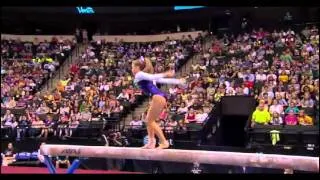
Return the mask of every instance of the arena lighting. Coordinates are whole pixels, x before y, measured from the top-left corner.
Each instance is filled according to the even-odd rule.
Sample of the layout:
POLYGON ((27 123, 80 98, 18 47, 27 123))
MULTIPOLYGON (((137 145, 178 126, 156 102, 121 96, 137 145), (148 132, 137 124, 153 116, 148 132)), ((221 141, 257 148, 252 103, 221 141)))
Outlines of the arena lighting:
POLYGON ((76 7, 76 8, 79 14, 94 14, 95 12, 93 8, 91 7, 85 7, 80 6, 76 7))
POLYGON ((181 10, 194 9, 203 8, 206 6, 174 6, 174 10, 181 10))

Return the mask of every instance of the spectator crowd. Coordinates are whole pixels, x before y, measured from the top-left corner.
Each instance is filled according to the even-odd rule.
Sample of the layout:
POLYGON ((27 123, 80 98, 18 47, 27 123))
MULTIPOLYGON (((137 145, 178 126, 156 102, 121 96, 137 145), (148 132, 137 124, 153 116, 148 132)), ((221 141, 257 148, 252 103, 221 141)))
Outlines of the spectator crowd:
MULTIPOLYGON (((319 36, 317 27, 315 26, 304 28, 300 33, 291 29, 269 32, 261 28, 248 33, 239 34, 238 36, 224 34, 222 38, 213 37, 212 47, 203 52, 202 57, 197 63, 193 64, 188 74, 183 77, 188 80, 189 84, 188 88, 184 89, 177 86, 169 88, 170 100, 167 109, 164 110, 159 119, 159 123, 170 135, 171 129, 185 130, 202 126, 215 104, 220 102, 222 96, 253 96, 257 101, 258 106, 252 115, 251 128, 257 124, 264 125, 285 125, 292 126, 296 125, 307 126, 317 125, 319 117, 319 36)), ((133 129, 143 126, 143 122, 144 116, 139 117, 135 117, 131 124, 133 129)))
MULTIPOLYGON (((1 117, 3 136, 8 137, 13 137, 19 140, 28 136, 36 138, 46 138, 51 135, 58 136, 62 138, 73 136, 75 132, 81 125, 96 122, 108 122, 112 120, 118 120, 123 117, 142 100, 143 96, 138 88, 133 84, 133 80, 130 62, 136 58, 147 57, 151 59, 154 64, 155 72, 161 72, 169 68, 180 68, 186 61, 186 60, 196 52, 200 52, 202 38, 200 34, 195 40, 190 36, 183 36, 181 40, 170 40, 169 38, 164 41, 147 43, 127 43, 119 41, 115 43, 110 43, 103 40, 94 41, 90 42, 87 48, 79 57, 75 64, 70 65, 69 74, 59 81, 54 91, 42 93, 36 90, 30 92, 28 91, 18 99, 5 93, 1 105, 3 115, 1 117), (20 107, 10 101, 21 102, 26 102, 20 107)), ((47 67, 47 60, 42 60, 38 68, 43 68, 47 67)), ((8 65, 5 74, 9 74, 8 69, 14 68, 8 65)), ((30 61, 34 64, 39 62, 36 60, 30 61)), ((20 72, 19 75, 24 74, 20 72)))

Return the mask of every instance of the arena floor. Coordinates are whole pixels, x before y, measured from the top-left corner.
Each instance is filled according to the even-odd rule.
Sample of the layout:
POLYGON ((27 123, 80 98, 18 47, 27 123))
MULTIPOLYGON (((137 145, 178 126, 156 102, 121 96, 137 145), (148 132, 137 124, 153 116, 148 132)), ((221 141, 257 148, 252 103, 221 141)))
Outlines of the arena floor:
MULTIPOLYGON (((1 169, 1 174, 49 174, 49 172, 47 168, 31 167, 24 167, 6 166, 2 166, 1 169)), ((77 169, 75 172, 75 174, 141 174, 143 173, 132 172, 128 172, 112 170, 105 171, 103 170, 87 170, 77 169)), ((57 173, 60 174, 66 174, 67 170, 68 169, 57 169, 57 173)))

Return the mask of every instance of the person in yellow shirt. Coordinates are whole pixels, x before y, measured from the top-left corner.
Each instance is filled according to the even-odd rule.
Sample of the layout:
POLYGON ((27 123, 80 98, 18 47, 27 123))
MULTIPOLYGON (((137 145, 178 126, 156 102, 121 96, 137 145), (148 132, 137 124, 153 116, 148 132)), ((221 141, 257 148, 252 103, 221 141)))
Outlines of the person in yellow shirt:
POLYGON ((255 124, 267 125, 270 121, 271 120, 271 116, 267 109, 266 110, 265 105, 266 104, 260 103, 258 107, 253 113, 252 115, 251 126, 253 128, 255 124))
POLYGON ((182 100, 185 101, 189 98, 188 97, 190 94, 186 92, 183 92, 181 95, 182 100))
POLYGON ((304 113, 304 110, 300 110, 299 112, 298 119, 299 124, 304 126, 309 125, 313 125, 313 121, 312 117, 309 116, 304 113))
POLYGON ((64 84, 60 81, 57 83, 57 87, 56 87, 59 92, 64 92, 65 88, 66 87, 62 85, 64 84))
POLYGON ((58 88, 59 92, 64 92, 65 88, 66 85, 67 87, 67 85, 71 79, 70 78, 65 80, 60 80, 57 85, 57 90, 58 88))
POLYGON ((282 71, 279 77, 279 81, 283 82, 284 84, 288 83, 289 79, 289 76, 284 72, 286 71, 282 71))
POLYGON ((54 100, 54 96, 50 93, 48 92, 50 91, 46 91, 45 96, 44 94, 44 99, 49 102, 52 102, 54 100))

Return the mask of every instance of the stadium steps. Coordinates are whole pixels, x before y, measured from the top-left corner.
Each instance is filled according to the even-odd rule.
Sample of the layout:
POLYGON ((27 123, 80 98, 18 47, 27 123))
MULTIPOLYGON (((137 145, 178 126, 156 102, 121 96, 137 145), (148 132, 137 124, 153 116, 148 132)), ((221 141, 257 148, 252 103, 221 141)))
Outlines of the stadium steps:
MULTIPOLYGON (((129 127, 130 123, 130 122, 133 118, 135 116, 140 117, 144 112, 146 109, 149 103, 148 99, 147 101, 146 99, 141 105, 134 109, 134 111, 130 113, 126 116, 124 120, 125 121, 124 125, 125 123, 125 129, 127 129, 129 127)), ((121 128, 122 130, 122 127, 121 128)))
MULTIPOLYGON (((127 130, 130 126, 130 122, 133 118, 135 116, 140 117, 141 114, 146 110, 149 103, 149 99, 146 99, 142 104, 134 109, 133 112, 129 113, 124 119, 125 122, 122 124, 125 124, 124 130, 127 130)), ((177 77, 181 77, 185 75, 190 73, 190 71, 192 64, 196 64, 200 61, 202 56, 203 56, 203 53, 201 52, 191 57, 176 73, 177 77)), ((212 41, 211 37, 208 37, 203 44, 203 49, 206 50, 211 47, 212 43, 212 41)), ((165 85, 161 87, 161 89, 167 92, 170 87, 170 85, 165 85)))
POLYGON ((84 52, 87 46, 86 44, 77 44, 73 50, 72 53, 72 55, 67 58, 61 65, 59 69, 46 83, 42 88, 40 93, 44 93, 46 91, 52 92, 55 88, 60 79, 62 79, 66 74, 67 76, 69 72, 69 68, 72 63, 76 63, 77 60, 79 60, 79 57, 82 52, 84 52))

